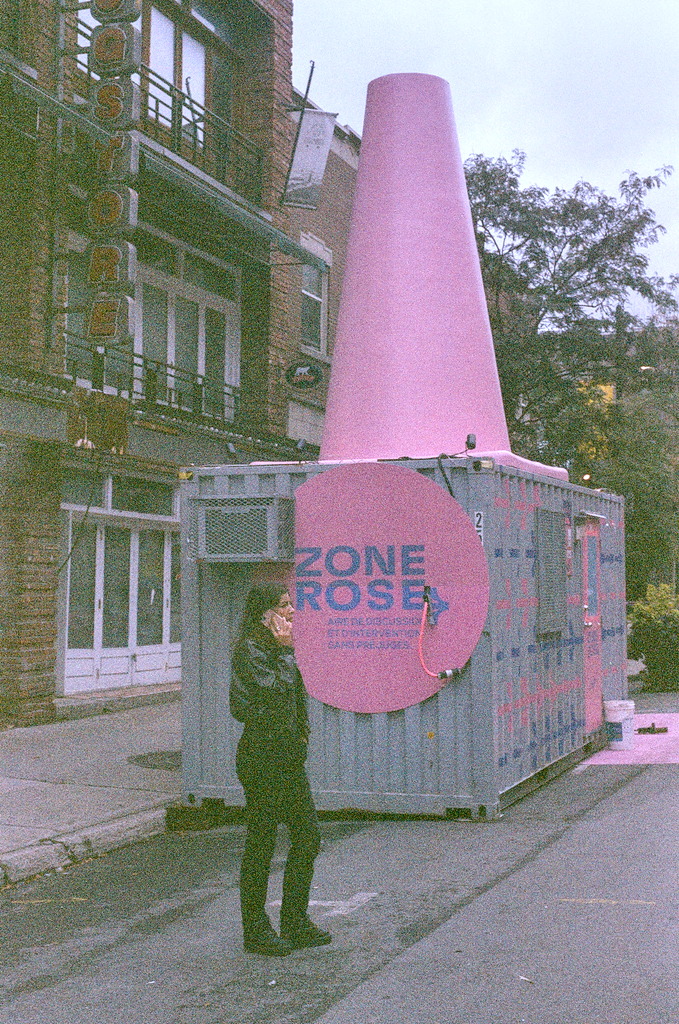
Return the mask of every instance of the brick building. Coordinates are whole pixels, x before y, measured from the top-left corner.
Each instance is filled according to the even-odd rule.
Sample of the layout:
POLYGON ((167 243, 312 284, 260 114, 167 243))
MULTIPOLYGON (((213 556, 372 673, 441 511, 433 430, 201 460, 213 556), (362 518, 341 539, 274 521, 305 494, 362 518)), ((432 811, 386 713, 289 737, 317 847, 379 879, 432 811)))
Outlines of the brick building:
POLYGON ((302 439, 313 457, 320 432, 358 150, 355 133, 336 127, 319 209, 294 211, 280 204, 295 134, 291 80, 292 0, 94 0, 92 11, 65 0, 0 0, 0 182, 0 646, 0 719, 26 725, 52 719, 58 698, 135 686, 172 687, 180 678, 177 475, 180 466, 299 457, 302 439), (140 49, 125 81, 137 94, 132 124, 117 134, 97 118, 92 95, 104 96, 106 47, 109 13, 119 9, 127 23, 117 34, 140 49), (112 247, 128 261, 110 288, 93 279, 94 253, 111 252, 92 203, 135 194, 127 228, 112 247), (110 184, 102 156, 119 136, 130 161, 110 184))

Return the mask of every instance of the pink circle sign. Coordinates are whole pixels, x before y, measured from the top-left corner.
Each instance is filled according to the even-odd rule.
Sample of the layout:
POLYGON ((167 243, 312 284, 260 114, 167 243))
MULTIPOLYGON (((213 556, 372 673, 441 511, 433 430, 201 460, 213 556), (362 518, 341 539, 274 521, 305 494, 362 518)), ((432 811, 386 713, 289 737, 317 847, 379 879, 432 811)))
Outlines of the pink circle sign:
POLYGON ((468 515, 457 502, 439 486, 411 469, 387 463, 358 463, 338 467, 316 475, 296 490, 295 650, 308 692, 322 702, 348 711, 376 713, 404 709, 432 696, 446 681, 428 674, 422 665, 418 648, 426 586, 430 595, 429 614, 422 645, 423 664, 433 673, 461 668, 471 656, 486 620, 489 595, 488 569, 484 549, 468 515))

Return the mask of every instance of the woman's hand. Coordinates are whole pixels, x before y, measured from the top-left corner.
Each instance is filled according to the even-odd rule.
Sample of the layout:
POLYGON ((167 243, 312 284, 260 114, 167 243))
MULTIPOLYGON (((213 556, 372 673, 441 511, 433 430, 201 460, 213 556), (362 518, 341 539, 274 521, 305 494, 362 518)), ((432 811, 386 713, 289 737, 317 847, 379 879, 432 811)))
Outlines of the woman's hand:
POLYGON ((278 615, 274 610, 268 610, 263 617, 262 622, 270 631, 274 637, 281 645, 285 646, 292 647, 293 643, 292 630, 292 623, 282 616, 278 615))

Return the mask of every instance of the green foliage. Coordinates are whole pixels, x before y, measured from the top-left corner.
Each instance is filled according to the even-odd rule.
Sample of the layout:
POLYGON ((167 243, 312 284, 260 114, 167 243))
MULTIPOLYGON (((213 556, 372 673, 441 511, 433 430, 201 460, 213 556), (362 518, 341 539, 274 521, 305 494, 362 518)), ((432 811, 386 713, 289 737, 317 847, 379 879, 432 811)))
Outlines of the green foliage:
POLYGON ((673 593, 669 585, 662 584, 658 586, 648 585, 645 599, 640 599, 633 603, 630 617, 631 629, 628 644, 629 655, 633 658, 643 658, 647 669, 647 688, 659 690, 679 689, 679 599, 673 593))
POLYGON ((646 251, 664 231, 646 205, 649 192, 661 186, 671 169, 665 167, 648 177, 629 172, 614 197, 583 181, 568 190, 521 186, 525 156, 516 150, 510 159, 472 156, 465 168, 512 448, 518 453, 550 464, 568 466, 571 479, 626 496, 628 594, 642 596, 648 583, 671 578, 671 566, 679 553, 678 490, 675 468, 679 464, 678 325, 669 318, 677 306, 672 290, 679 284, 678 276, 667 283, 650 273, 646 251), (654 305, 657 316, 644 322, 627 309, 633 296, 640 296, 654 305))
POLYGON ((620 185, 618 198, 582 181, 570 190, 520 186, 525 156, 516 150, 511 160, 474 155, 466 162, 465 168, 508 423, 514 451, 560 466, 577 460, 583 437, 590 442, 605 434, 606 409, 596 385, 620 385, 637 376, 641 364, 633 342, 641 323, 624 308, 633 294, 640 295, 665 311, 677 305, 666 283, 649 273, 646 250, 664 230, 644 203, 649 191, 660 186, 671 170, 667 167, 646 178, 630 172, 620 185))
POLYGON ((606 447, 591 464, 596 484, 611 492, 624 495, 626 502, 625 514, 627 593, 631 600, 643 597, 649 582, 669 581, 672 576, 672 566, 679 554, 679 516, 677 512, 678 486, 675 466, 679 463, 679 434, 673 430, 671 420, 658 409, 657 396, 647 392, 624 399, 610 409, 606 426, 606 447))

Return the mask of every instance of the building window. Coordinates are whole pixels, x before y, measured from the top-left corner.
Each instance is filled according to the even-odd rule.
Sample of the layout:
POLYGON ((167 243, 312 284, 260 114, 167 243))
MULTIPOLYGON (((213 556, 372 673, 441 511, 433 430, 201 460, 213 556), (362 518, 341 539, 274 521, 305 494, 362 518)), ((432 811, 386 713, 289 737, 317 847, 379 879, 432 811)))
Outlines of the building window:
POLYGON ((112 508, 126 511, 167 516, 172 516, 173 511, 174 490, 171 485, 156 483, 142 479, 113 476, 112 481, 112 508))
POLYGON ((302 345, 323 351, 324 296, 324 275, 316 267, 304 266, 303 271, 302 302, 302 345))
MULTIPOLYGON (((311 265, 304 265, 302 269, 301 334, 301 343, 303 347, 324 355, 327 354, 328 284, 328 272, 311 265)), ((309 234, 302 234, 300 240, 303 247, 323 259, 329 267, 332 261, 332 253, 320 240, 309 234)))
MULTIPOLYGON (((240 378, 240 270, 145 230, 139 230, 135 241, 139 263, 135 296, 137 307, 134 351, 96 353, 87 339, 87 315, 92 296, 86 281, 88 256, 76 250, 69 253, 65 279, 65 373, 82 385, 89 383, 96 389, 125 395, 153 406, 160 404, 230 421, 237 415, 240 378)), ((87 239, 74 233, 71 239, 72 248, 85 249, 87 239)))
MULTIPOLYGON (((140 386, 148 402, 172 405, 232 421, 237 413, 237 396, 240 380, 240 281, 238 271, 234 268, 215 263, 196 253, 177 249, 174 275, 165 273, 156 260, 154 266, 140 261, 137 293, 141 314, 135 352, 141 357, 143 378, 140 386)), ((168 253, 162 253, 162 264, 168 266, 168 253)))
POLYGON ((182 133, 194 136, 194 141, 202 144, 204 135, 203 110, 206 104, 206 48, 200 41, 185 31, 181 31, 172 20, 156 8, 152 6, 149 33, 149 54, 148 63, 152 74, 149 81, 148 102, 149 115, 162 124, 169 126, 173 124, 176 105, 175 88, 179 89, 187 98, 183 100, 181 117, 182 133))
POLYGON ((225 25, 223 16, 210 20, 205 15, 209 9, 203 5, 199 8, 193 8, 191 12, 195 21, 192 25, 183 17, 184 24, 180 23, 181 12, 177 11, 177 19, 173 20, 155 6, 150 7, 146 60, 150 71, 148 89, 148 115, 162 125, 169 127, 177 124, 178 106, 181 106, 181 130, 185 140, 199 145, 203 145, 205 134, 205 107, 209 108, 217 117, 226 122, 230 121, 232 101, 232 58, 225 31, 215 31, 225 25))

